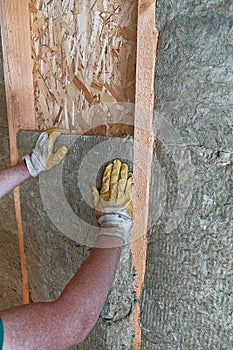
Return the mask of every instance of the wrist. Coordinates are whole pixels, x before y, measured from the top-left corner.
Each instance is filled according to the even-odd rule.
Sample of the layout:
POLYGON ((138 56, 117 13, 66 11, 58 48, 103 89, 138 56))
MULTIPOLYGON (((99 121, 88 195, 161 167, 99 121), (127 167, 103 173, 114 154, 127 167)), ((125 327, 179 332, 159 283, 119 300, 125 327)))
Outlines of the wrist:
POLYGON ((40 174, 39 173, 45 170, 45 168, 44 164, 41 163, 40 158, 39 160, 33 152, 31 155, 25 155, 23 158, 23 160, 25 163, 28 171, 32 177, 36 177, 40 174))
POLYGON ((24 160, 22 161, 18 164, 16 165, 17 169, 18 173, 19 171, 20 177, 21 177, 25 180, 26 179, 30 177, 31 177, 31 176, 30 172, 29 172, 25 162, 24 160))
POLYGON ((117 248, 121 250, 125 243, 123 238, 117 236, 101 234, 101 230, 95 242, 95 248, 117 248))
POLYGON ((24 160, 18 164, 21 165, 21 166, 23 170, 28 176, 29 178, 31 175, 27 167, 25 160, 24 160))
POLYGON ((103 236, 116 237, 122 240, 123 245, 129 243, 130 234, 130 230, 132 226, 132 220, 125 208, 120 207, 113 203, 109 203, 104 206, 101 215, 98 221, 100 228, 99 236, 103 236))

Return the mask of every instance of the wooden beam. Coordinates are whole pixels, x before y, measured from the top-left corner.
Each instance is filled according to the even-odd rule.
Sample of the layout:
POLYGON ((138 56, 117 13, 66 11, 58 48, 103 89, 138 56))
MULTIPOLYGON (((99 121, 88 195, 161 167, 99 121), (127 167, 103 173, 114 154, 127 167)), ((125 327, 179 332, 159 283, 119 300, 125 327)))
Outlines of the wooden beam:
POLYGON ((1 26, 3 51, 4 73, 6 94, 8 117, 10 138, 12 149, 11 155, 13 164, 18 160, 15 158, 17 154, 17 149, 15 149, 15 136, 19 128, 28 130, 32 130, 36 129, 34 101, 33 76, 32 74, 33 64, 31 54, 30 28, 29 19, 29 5, 28 0, 0 0, 1 8, 1 26))
POLYGON ((36 129, 34 101, 33 77, 32 73, 33 65, 31 54, 30 28, 29 19, 29 4, 27 0, 1 0, 1 24, 3 51, 4 71, 6 95, 9 127, 12 149, 12 163, 16 162, 17 149, 15 149, 15 135, 19 128, 27 130, 32 130, 36 129))
MULTIPOLYGON (((34 100, 31 50, 29 16, 29 4, 27 0, 0 0, 0 6, 1 28, 2 38, 4 71, 5 85, 8 119, 11 163, 13 165, 18 163, 18 153, 16 136, 19 128, 29 130, 36 129, 34 106, 34 100)), ((14 191, 14 201, 20 253, 22 282, 23 303, 29 303, 28 277, 26 265, 26 261, 24 247, 24 242, 21 213, 20 200, 20 192, 18 187, 14 191)))
POLYGON ((135 335, 134 350, 141 350, 141 329, 139 325, 140 309, 140 297, 144 279, 146 262, 146 250, 147 252, 146 240, 149 196, 149 190, 153 149, 153 131, 152 126, 154 103, 154 79, 156 58, 157 42, 157 36, 155 22, 155 18, 156 0, 139 0, 138 7, 137 44, 136 77, 135 121, 134 128, 134 190, 133 197, 135 218, 134 219, 134 226, 132 235, 135 240, 139 235, 140 238, 132 243, 132 250, 133 262, 136 272, 135 291, 138 302, 135 313, 134 318, 135 335))
POLYGON ((28 275, 26 259, 25 251, 24 246, 24 237, 22 221, 21 209, 20 192, 20 186, 17 186, 14 190, 14 199, 15 211, 17 227, 18 235, 19 248, 20 260, 21 269, 22 289, 23 303, 27 305, 30 301, 30 298, 28 280, 28 275))

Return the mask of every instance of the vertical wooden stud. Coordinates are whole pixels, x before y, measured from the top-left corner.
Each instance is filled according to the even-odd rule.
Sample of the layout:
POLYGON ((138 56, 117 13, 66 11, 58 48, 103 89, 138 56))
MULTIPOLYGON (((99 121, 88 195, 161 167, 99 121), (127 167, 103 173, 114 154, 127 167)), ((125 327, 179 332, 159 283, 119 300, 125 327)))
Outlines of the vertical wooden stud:
MULTIPOLYGON (((32 66, 29 18, 29 5, 27 0, 1 0, 0 5, 1 27, 3 51, 4 69, 5 85, 9 130, 10 148, 11 164, 14 165, 18 163, 18 154, 16 138, 17 132, 19 128, 23 129, 32 130, 36 128, 34 110, 34 94, 33 87, 32 66)), ((28 278, 24 248, 24 242, 20 203, 20 192, 18 187, 14 191, 14 200, 19 243, 22 279, 23 303, 29 303, 28 278)))
POLYGON ((140 309, 140 297, 144 279, 146 259, 146 238, 148 211, 150 178, 153 147, 153 131, 152 126, 154 103, 154 80, 157 44, 157 37, 155 23, 155 14, 156 0, 139 0, 138 7, 137 45, 136 76, 135 120, 134 129, 134 203, 135 223, 132 234, 135 238, 139 235, 141 237, 132 244, 133 263, 136 271, 135 291, 138 302, 136 308, 134 320, 135 334, 134 350, 139 350, 141 347, 141 329, 139 325, 140 309))

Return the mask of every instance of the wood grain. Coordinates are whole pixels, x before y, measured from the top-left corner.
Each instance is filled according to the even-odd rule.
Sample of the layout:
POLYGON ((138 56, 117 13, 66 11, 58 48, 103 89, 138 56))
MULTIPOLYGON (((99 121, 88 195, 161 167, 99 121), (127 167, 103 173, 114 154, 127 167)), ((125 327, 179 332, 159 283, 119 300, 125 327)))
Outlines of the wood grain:
MULTIPOLYGON (((29 10, 28 1, 24 0, 1 0, 0 4, 0 8, 2 39, 3 50, 4 68, 5 86, 8 118, 11 164, 14 165, 18 163, 18 154, 16 136, 19 128, 30 130, 36 129, 34 110, 34 97, 33 90, 32 67, 29 18, 29 10)), ((28 278, 25 255, 20 202, 20 192, 18 186, 14 191, 14 198, 16 221, 17 225, 21 265, 23 300, 24 304, 29 303, 28 278)))
POLYGON ((105 111, 106 103, 130 102, 134 104, 135 92, 136 48, 137 1, 133 0, 125 1, 121 0, 111 1, 98 0, 93 2, 80 0, 72 1, 60 1, 30 0, 31 44, 34 64, 33 71, 36 112, 36 117, 40 130, 52 127, 67 128, 79 134, 84 134, 96 127, 103 125, 108 127, 111 118, 105 111), (89 116, 94 107, 102 109, 102 115, 98 123, 98 118, 96 116, 94 126, 89 116))
MULTIPOLYGON (((40 39, 44 34, 43 30, 46 16, 37 18, 38 11, 31 0, 29 12, 29 2, 25 0, 0 0, 1 8, 1 19, 5 80, 9 127, 11 159, 12 165, 18 162, 18 152, 16 142, 16 134, 19 129, 32 130, 42 127, 50 127, 54 124, 59 125, 64 120, 63 109, 68 108, 69 104, 59 107, 55 116, 55 121, 50 119, 50 113, 47 107, 49 91, 44 79, 38 70, 36 76, 35 67, 41 68, 42 63, 37 65, 37 57, 41 58, 37 51, 33 51, 34 63, 31 58, 32 48, 32 41, 31 35, 29 19, 33 13, 32 33, 37 33, 40 39), (34 106, 35 99, 32 73, 34 68, 34 79, 40 92, 38 99, 40 107, 44 114, 41 118, 35 117, 34 106)), ((134 156, 134 213, 141 215, 134 228, 133 234, 143 236, 133 243, 132 248, 134 265, 137 273, 135 284, 135 291, 139 302, 145 272, 146 250, 146 236, 151 159, 153 142, 152 122, 154 103, 154 77, 157 41, 157 36, 155 28, 155 12, 156 0, 139 0, 138 7, 137 41, 136 78, 136 91, 135 130, 134 135, 135 139, 134 156)), ((76 92, 73 87, 80 88, 85 96, 89 98, 101 92, 103 101, 110 95, 119 96, 116 100, 134 102, 134 85, 127 84, 134 81, 134 64, 127 68, 127 73, 124 77, 126 66, 124 60, 120 60, 121 64, 117 68, 122 76, 126 79, 124 86, 126 86, 124 94, 120 95, 114 83, 91 81, 87 90, 80 86, 81 79, 78 80, 78 86, 70 85, 66 93, 76 98, 76 92), (127 96, 126 91, 131 95, 127 96), (126 96, 125 100, 121 96, 126 96)), ((23 236, 20 206, 20 195, 18 189, 14 192, 19 237, 24 295, 24 302, 29 302, 29 294, 27 288, 27 275, 23 243, 23 236)), ((136 335, 134 349, 138 350, 141 346, 141 331, 138 323, 140 308, 138 304, 134 322, 136 335)), ((54 22, 53 29, 56 33, 55 37, 60 41, 60 25, 66 35, 74 35, 64 21, 54 22)), ((134 32, 123 24, 119 32, 125 40, 130 41, 132 48, 136 37, 134 32)), ((43 58, 52 51, 45 45, 41 45, 40 51, 43 58)), ((63 88, 58 85, 59 101, 66 101, 63 88)), ((119 52, 112 47, 111 54, 111 60, 118 60, 119 52)), ((131 17, 133 26, 136 20, 135 11, 132 11, 131 17)), ((102 19, 105 23, 108 18, 105 13, 102 19)), ((72 123, 72 113, 68 122, 69 127, 72 123)), ((77 7, 77 14, 84 9, 77 7)), ((127 50, 121 52, 127 56, 127 50)), ((134 61, 133 55, 129 60, 134 61)))
POLYGON ((135 218, 135 223, 132 234, 134 238, 139 237, 132 245, 133 262, 136 272, 135 291, 138 302, 134 318, 135 335, 134 350, 139 350, 141 347, 141 329, 139 325, 140 309, 140 298, 145 274, 146 254, 147 249, 146 242, 147 222, 148 214, 149 192, 153 144, 153 131, 152 126, 154 103, 154 78, 156 57, 157 41, 157 36, 155 22, 155 15, 156 1, 151 1, 139 0, 138 7, 137 44, 136 77, 135 117, 134 132, 134 188, 133 199, 135 218))
POLYGON ((12 162, 17 162, 17 151, 15 148, 15 135, 19 128, 28 130, 32 130, 36 129, 35 118, 32 67, 33 69, 31 54, 29 15, 29 10, 28 1, 24 0, 16 0, 12 1, 8 0, 1 0, 1 23, 4 65, 4 71, 7 106, 9 126, 12 148, 12 162))

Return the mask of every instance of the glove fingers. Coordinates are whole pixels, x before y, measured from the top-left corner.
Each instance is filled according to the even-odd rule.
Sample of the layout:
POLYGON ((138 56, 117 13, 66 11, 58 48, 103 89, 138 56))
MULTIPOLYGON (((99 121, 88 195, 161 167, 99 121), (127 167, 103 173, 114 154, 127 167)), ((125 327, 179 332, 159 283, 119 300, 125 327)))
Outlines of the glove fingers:
POLYGON ((48 134, 49 135, 48 138, 48 154, 50 155, 53 151, 54 146, 57 139, 60 135, 60 133, 55 131, 53 131, 48 134))
POLYGON ((49 129, 45 132, 49 135, 55 132, 57 132, 61 134, 59 135, 64 134, 69 134, 69 130, 56 128, 53 128, 49 129))
POLYGON ((126 209, 132 219, 133 210, 132 201, 132 199, 126 207, 126 209))
POLYGON ((115 202, 117 198, 117 189, 119 178, 120 171, 121 167, 121 161, 117 159, 113 161, 113 166, 110 181, 110 192, 109 201, 111 202, 115 202))
POLYGON ((132 199, 132 192, 133 180, 133 176, 132 172, 129 172, 128 174, 127 185, 126 183, 125 193, 127 196, 129 193, 132 199))
POLYGON ((126 163, 122 163, 120 173, 120 178, 118 184, 118 190, 117 199, 121 198, 124 195, 126 187, 128 175, 128 165, 126 163))
POLYGON ((100 192, 101 198, 105 199, 103 200, 108 200, 109 194, 110 181, 111 175, 113 165, 114 164, 110 163, 105 167, 104 173, 102 179, 102 184, 100 192))
POLYGON ((99 200, 99 192, 96 186, 92 186, 92 195, 93 199, 94 207, 97 207, 99 200))
POLYGON ((132 199, 132 193, 133 179, 133 175, 130 171, 128 174, 128 178, 125 193, 125 198, 127 199, 127 203, 125 207, 130 216, 132 217, 133 212, 132 199))
POLYGON ((102 201, 101 201, 99 192, 96 186, 92 186, 92 193, 93 201, 95 212, 97 217, 100 217, 102 209, 102 201))
POLYGON ((41 145, 45 143, 44 142, 48 139, 48 135, 47 132, 42 132, 39 136, 36 143, 37 145, 41 145))
POLYGON ((44 149, 46 148, 47 150, 47 145, 45 146, 46 143, 48 139, 48 134, 46 132, 42 132, 38 138, 36 144, 35 149, 40 149, 38 150, 44 149))
POLYGON ((48 135, 48 154, 50 155, 53 151, 54 145, 58 137, 62 134, 68 134, 69 132, 68 130, 62 129, 56 129, 52 128, 54 129, 50 129, 46 132, 48 135))
POLYGON ((48 154, 48 135, 46 132, 42 132, 38 138, 35 146, 33 150, 34 155, 39 159, 42 164, 43 164, 44 168, 46 167, 46 162, 48 154))
POLYGON ((67 147, 64 145, 60 147, 59 148, 56 153, 52 154, 51 157, 48 158, 46 165, 46 169, 49 169, 55 165, 61 162, 62 159, 64 158, 68 151, 67 147))

